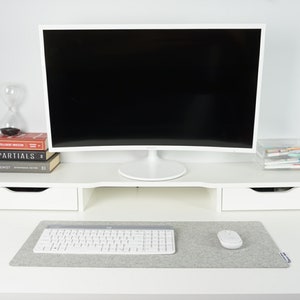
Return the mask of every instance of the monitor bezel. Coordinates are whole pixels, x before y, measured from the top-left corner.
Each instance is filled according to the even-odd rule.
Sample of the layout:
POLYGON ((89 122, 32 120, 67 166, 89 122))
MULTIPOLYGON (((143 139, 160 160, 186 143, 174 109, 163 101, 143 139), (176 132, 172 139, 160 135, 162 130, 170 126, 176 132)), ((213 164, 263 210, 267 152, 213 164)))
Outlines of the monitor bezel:
POLYGON ((236 153, 255 153, 256 151, 258 128, 258 122, 260 111, 262 74, 264 54, 265 36, 265 24, 80 24, 72 25, 39 25, 40 48, 43 84, 46 126, 48 137, 48 146, 50 151, 59 152, 71 152, 117 150, 166 150, 189 151, 229 152, 236 153), (52 145, 51 122, 48 95, 45 58, 43 34, 44 30, 79 30, 77 29, 90 30, 116 30, 139 29, 261 29, 257 84, 254 126, 252 144, 250 148, 230 147, 222 147, 179 145, 181 146, 171 145, 146 145, 142 144, 122 145, 81 146, 59 147, 52 145))

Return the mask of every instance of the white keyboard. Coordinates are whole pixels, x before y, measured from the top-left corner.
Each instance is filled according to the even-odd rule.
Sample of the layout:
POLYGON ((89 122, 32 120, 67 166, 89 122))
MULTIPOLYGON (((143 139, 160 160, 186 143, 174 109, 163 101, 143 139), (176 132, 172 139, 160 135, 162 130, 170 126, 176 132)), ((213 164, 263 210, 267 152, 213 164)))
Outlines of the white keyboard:
POLYGON ((36 245, 33 250, 36 253, 69 254, 131 254, 171 254, 175 253, 175 244, 174 229, 169 226, 119 226, 76 226, 50 225, 44 229, 36 245))

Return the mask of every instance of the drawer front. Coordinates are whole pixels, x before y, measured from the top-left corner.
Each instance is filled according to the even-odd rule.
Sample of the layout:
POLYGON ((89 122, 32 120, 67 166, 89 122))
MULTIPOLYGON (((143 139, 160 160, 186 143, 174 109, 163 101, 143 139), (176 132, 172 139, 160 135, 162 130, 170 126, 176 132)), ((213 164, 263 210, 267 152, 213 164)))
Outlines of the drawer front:
POLYGON ((295 187, 287 190, 275 189, 273 191, 269 191, 269 189, 263 190, 265 189, 259 189, 259 191, 249 188, 224 188, 222 192, 222 211, 235 210, 283 210, 300 209, 300 187, 295 187))
POLYGON ((44 189, 24 188, 8 188, 2 187, 0 190, 0 209, 17 209, 26 210, 24 209, 33 210, 78 210, 77 188, 53 188, 53 187, 44 189))

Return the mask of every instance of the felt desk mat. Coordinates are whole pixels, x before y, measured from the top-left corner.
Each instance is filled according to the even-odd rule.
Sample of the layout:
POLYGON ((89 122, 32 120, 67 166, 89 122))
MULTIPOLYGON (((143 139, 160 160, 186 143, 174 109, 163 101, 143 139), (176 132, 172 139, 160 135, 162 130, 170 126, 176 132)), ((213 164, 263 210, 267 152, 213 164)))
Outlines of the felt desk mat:
POLYGON ((42 221, 36 228, 9 264, 13 266, 42 267, 81 267, 114 268, 283 268, 288 267, 288 263, 281 258, 279 249, 269 234, 260 222, 174 222, 98 222, 56 221, 42 221), (32 251, 43 230, 46 226, 54 224, 77 225, 154 225, 171 225, 175 230, 176 253, 171 255, 117 255, 55 254, 37 254, 32 251), (239 233, 243 241, 243 245, 240 249, 234 250, 230 250, 226 249, 221 246, 217 237, 217 232, 224 229, 234 230, 239 233))

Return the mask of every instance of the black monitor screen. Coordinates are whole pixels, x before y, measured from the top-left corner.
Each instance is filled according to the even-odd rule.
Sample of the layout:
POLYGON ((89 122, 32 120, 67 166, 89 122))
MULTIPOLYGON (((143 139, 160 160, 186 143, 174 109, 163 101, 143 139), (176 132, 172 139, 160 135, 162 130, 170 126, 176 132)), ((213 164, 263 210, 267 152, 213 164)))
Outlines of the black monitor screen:
POLYGON ((261 35, 261 28, 235 28, 203 29, 44 29, 43 33, 49 115, 52 143, 52 147, 84 147, 144 145, 249 148, 253 147, 257 96, 261 35))

